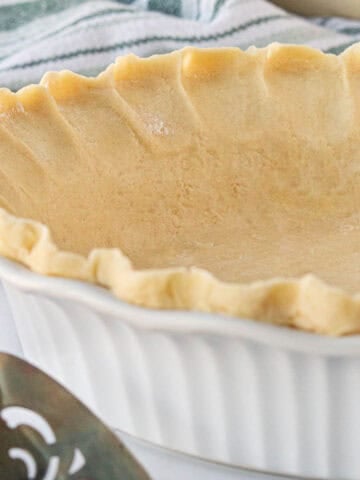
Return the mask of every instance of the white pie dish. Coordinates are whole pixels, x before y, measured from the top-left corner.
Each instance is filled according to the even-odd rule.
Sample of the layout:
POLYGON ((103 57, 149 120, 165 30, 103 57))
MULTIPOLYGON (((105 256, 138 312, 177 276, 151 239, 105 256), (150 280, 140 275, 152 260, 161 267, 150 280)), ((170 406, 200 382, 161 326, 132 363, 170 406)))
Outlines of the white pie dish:
POLYGON ((314 478, 356 480, 360 475, 360 459, 357 447, 360 437, 360 336, 331 338, 252 321, 205 313, 149 310, 129 305, 117 299, 104 289, 82 282, 39 275, 12 261, 0 257, 0 273, 26 358, 60 380, 100 415, 108 424, 130 434, 159 445, 212 460, 264 470, 314 478))

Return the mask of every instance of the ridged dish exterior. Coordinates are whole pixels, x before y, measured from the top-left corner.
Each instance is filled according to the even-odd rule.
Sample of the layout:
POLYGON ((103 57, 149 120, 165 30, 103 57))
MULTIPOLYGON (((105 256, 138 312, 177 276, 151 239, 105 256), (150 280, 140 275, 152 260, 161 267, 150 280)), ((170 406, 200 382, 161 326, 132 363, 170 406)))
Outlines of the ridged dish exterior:
MULTIPOLYGON (((171 328, 171 319, 176 319, 177 312, 168 312, 169 328, 147 325, 143 327, 127 317, 99 311, 79 301, 44 294, 40 292, 26 292, 10 283, 3 282, 26 358, 48 372, 68 387, 111 426, 160 445, 210 459, 266 470, 313 477, 354 480, 360 478, 360 348, 350 355, 336 356, 320 352, 302 352, 285 345, 268 344, 259 336, 259 341, 242 336, 240 327, 237 334, 221 333, 221 326, 204 331, 188 328, 171 328)), ((201 314, 192 313, 194 326, 203 320, 201 314)), ((276 332, 280 327, 270 327, 276 332)))

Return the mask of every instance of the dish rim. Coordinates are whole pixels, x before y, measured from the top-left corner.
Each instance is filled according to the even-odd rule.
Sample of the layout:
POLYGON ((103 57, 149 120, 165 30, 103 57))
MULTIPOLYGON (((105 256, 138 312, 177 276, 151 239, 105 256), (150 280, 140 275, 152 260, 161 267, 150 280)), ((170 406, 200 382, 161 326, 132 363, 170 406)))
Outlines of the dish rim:
POLYGON ((46 276, 35 272, 16 262, 0 255, 0 281, 4 281, 27 293, 40 294, 52 299, 77 302, 102 314, 119 317, 118 321, 124 321, 143 330, 167 332, 171 334, 216 334, 224 337, 243 338, 253 342, 264 344, 269 347, 289 350, 316 355, 335 356, 355 356, 360 357, 360 335, 352 335, 341 337, 332 337, 262 322, 245 318, 227 316, 223 314, 178 310, 158 310, 129 304, 114 296, 112 292, 100 286, 82 281, 67 278, 46 276))

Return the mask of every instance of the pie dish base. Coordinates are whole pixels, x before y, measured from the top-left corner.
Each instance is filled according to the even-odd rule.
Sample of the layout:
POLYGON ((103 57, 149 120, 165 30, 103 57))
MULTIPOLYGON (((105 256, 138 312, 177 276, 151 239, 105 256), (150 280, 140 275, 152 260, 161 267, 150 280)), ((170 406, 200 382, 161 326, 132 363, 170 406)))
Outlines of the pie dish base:
POLYGON ((360 475, 360 460, 357 449, 360 438, 360 340, 358 336, 338 338, 325 337, 257 322, 212 314, 177 311, 156 311, 129 305, 116 299, 106 290, 91 284, 39 275, 12 261, 0 258, 0 273, 26 359, 36 364, 62 382, 99 414, 107 423, 130 434, 162 446, 216 461, 247 466, 256 469, 308 477, 357 479, 360 475))
POLYGON ((131 436, 122 432, 115 431, 122 441, 141 463, 154 480, 168 480, 170 471, 172 480, 183 480, 189 478, 195 478, 198 480, 303 480, 329 480, 327 479, 318 479, 284 475, 273 472, 263 472, 238 466, 212 461, 202 458, 167 449, 131 436))

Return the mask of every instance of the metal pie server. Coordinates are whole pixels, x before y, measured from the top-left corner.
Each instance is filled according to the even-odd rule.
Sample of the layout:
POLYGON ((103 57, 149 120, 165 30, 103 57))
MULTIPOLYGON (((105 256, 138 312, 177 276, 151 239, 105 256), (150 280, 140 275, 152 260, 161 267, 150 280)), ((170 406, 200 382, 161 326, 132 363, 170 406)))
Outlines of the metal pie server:
POLYGON ((12 355, 0 353, 0 478, 7 480, 150 480, 149 476, 117 437, 86 407, 67 390, 43 372, 26 362, 12 355))

